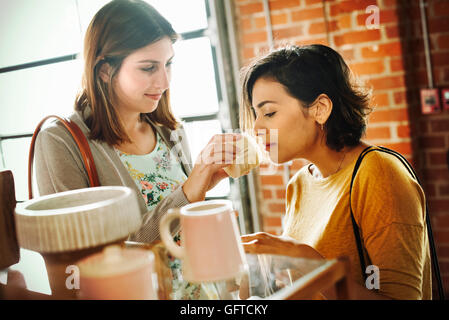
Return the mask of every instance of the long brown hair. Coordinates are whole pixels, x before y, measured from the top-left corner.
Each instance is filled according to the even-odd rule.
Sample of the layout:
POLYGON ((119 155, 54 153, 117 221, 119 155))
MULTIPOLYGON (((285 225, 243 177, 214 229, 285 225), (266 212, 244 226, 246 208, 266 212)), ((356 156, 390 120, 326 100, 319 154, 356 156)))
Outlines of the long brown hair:
MULTIPOLYGON (((84 42, 84 69, 81 92, 77 96, 75 103, 75 109, 84 113, 89 106, 92 113, 86 118, 86 123, 90 129, 90 138, 106 142, 111 145, 132 141, 123 128, 122 123, 114 108, 115 98, 112 86, 112 81, 119 71, 123 61, 127 56, 136 50, 155 42, 165 37, 169 37, 173 43, 177 40, 178 36, 168 21, 162 16, 149 4, 140 0, 113 0, 98 11, 92 20, 87 30, 84 42), (105 62, 111 66, 110 78, 108 83, 103 82, 99 75, 101 67, 105 62)), ((158 125, 165 126, 173 130, 177 128, 179 124, 171 111, 169 95, 169 90, 165 90, 155 111, 147 114, 141 114, 142 119, 147 116, 158 125)))

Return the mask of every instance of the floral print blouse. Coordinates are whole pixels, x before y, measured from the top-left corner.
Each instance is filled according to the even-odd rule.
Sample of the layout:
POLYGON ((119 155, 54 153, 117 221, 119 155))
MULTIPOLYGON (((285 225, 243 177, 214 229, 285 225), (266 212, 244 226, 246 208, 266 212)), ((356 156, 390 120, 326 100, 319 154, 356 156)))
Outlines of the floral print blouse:
MULTIPOLYGON (((129 154, 115 149, 118 155, 136 184, 147 205, 148 210, 152 210, 157 204, 185 181, 187 177, 183 171, 181 165, 171 153, 159 134, 156 137, 157 141, 154 150, 148 154, 142 155, 137 155, 129 154)), ((173 257, 170 262, 170 266, 173 276, 173 288, 172 299, 178 300, 185 299, 193 300, 202 299, 208 299, 201 286, 189 283, 182 279, 181 268, 181 261, 173 257)), ((174 240, 179 242, 179 235, 176 235, 174 240)))
POLYGON ((158 203, 184 182, 187 178, 183 171, 180 163, 171 154, 167 146, 162 140, 161 136, 157 133, 157 141, 154 150, 148 154, 142 155, 137 155, 129 154, 116 150, 122 162, 125 166, 139 189, 147 205, 148 210, 152 210, 158 203))

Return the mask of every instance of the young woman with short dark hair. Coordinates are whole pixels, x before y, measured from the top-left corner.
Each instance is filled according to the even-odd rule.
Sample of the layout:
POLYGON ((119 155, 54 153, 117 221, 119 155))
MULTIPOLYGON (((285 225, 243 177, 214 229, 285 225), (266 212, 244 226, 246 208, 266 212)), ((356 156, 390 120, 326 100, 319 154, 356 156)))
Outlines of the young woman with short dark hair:
POLYGON ((296 173, 289 181, 286 192, 286 212, 283 222, 283 236, 275 236, 264 232, 242 237, 247 252, 267 252, 320 259, 347 256, 351 263, 351 282, 357 298, 364 299, 431 299, 431 278, 430 255, 425 216, 425 195, 419 184, 396 156, 378 150, 366 154, 355 177, 350 199, 350 183, 354 167, 358 158, 370 145, 361 140, 366 129, 367 117, 371 110, 368 93, 360 86, 341 56, 335 50, 323 45, 311 45, 302 47, 292 46, 276 50, 257 60, 245 69, 243 84, 243 97, 241 109, 241 128, 246 131, 257 132, 264 142, 271 156, 276 150, 278 164, 301 158, 311 162, 296 173), (379 287, 370 290, 366 289, 350 212, 350 201, 362 243, 366 264, 378 267, 379 287), (277 132, 277 141, 274 145, 269 138, 272 132, 277 132))

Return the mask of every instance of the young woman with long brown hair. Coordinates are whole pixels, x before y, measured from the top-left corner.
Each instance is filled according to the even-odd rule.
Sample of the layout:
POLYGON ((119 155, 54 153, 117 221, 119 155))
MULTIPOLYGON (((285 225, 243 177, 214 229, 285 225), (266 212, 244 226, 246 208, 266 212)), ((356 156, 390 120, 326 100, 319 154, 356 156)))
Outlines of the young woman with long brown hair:
MULTIPOLYGON (((227 176, 223 169, 226 165, 224 160, 234 156, 228 148, 213 147, 226 140, 239 139, 238 135, 214 137, 204 149, 193 167, 187 141, 182 126, 171 112, 169 94, 170 72, 174 53, 172 45, 178 37, 171 24, 146 2, 139 0, 113 0, 98 11, 87 29, 84 45, 84 69, 82 89, 75 102, 75 113, 70 117, 81 129, 88 139, 101 184, 105 186, 126 185, 136 191, 142 215, 142 228, 131 236, 130 241, 151 242, 159 238, 159 221, 169 208, 179 207, 192 202, 204 200, 206 192, 227 176)), ((38 188, 41 195, 88 187, 88 179, 79 150, 69 133, 61 124, 55 122, 39 134, 36 143, 36 171, 38 188)), ((179 225, 172 231, 176 235, 179 225)))

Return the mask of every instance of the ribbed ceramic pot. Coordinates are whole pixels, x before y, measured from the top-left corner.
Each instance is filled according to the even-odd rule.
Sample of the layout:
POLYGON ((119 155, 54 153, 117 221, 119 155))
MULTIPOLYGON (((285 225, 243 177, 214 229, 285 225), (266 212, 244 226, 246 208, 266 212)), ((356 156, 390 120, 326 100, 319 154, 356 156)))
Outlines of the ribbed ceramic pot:
POLYGON ((18 242, 20 247, 41 253, 45 261, 52 294, 60 298, 72 298, 76 296, 76 286, 68 284, 67 279, 71 274, 67 273, 68 267, 75 264, 79 259, 100 251, 106 246, 112 243, 120 243, 127 239, 130 234, 138 230, 141 225, 141 216, 137 198, 133 190, 127 187, 115 186, 102 186, 75 190, 48 195, 33 199, 17 205, 15 212, 16 229, 18 242))

